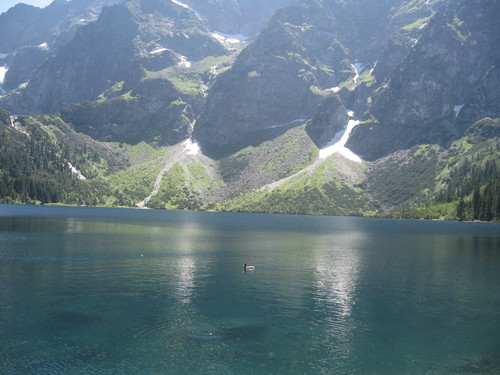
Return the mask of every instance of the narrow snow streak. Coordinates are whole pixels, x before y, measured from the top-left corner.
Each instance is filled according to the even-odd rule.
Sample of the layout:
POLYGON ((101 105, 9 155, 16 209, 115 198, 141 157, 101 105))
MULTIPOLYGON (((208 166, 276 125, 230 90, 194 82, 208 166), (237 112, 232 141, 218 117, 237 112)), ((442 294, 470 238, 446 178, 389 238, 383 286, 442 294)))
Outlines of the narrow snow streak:
POLYGON ((171 0, 171 2, 188 10, 192 12, 199 18, 201 18, 200 14, 188 5, 177 0, 171 0))
POLYGON ((67 162, 67 164, 73 174, 77 176, 78 179, 82 180, 86 180, 86 177, 77 169, 69 162, 67 162))
POLYGON ((351 64, 351 65, 355 71, 354 84, 355 87, 357 83, 361 72, 365 69, 364 68, 363 64, 362 64, 358 62, 353 63, 355 64, 351 64))
POLYGON ((168 49, 163 47, 160 47, 148 53, 152 55, 154 54, 158 54, 168 50, 168 49))
POLYGON ((454 106, 455 118, 457 118, 460 112, 464 106, 466 104, 462 104, 460 105, 456 105, 454 106))
POLYGON ((279 128, 282 127, 290 126, 294 124, 306 123, 309 120, 301 118, 300 119, 296 119, 284 124, 273 125, 265 127, 265 129, 279 128))

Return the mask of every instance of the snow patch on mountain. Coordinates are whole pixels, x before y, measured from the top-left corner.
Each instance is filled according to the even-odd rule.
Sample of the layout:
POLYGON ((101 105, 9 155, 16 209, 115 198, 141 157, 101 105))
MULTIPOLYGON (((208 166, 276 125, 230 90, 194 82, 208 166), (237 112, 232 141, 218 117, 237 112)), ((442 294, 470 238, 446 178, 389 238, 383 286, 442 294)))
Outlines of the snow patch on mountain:
POLYGON ((356 63, 352 64, 358 75, 364 70, 364 66, 363 64, 359 62, 354 62, 356 63))
POLYGON ((168 51, 169 49, 163 47, 159 47, 153 50, 154 51, 149 52, 150 55, 159 54, 165 51, 168 51))
POLYGON ((5 79, 5 76, 6 74, 9 69, 7 66, 0 66, 0 95, 2 95, 6 93, 7 92, 3 89, 1 85, 2 85, 5 79))
POLYGON ((236 44, 242 42, 248 41, 250 39, 249 37, 242 34, 239 34, 231 35, 216 31, 215 30, 212 34, 213 37, 219 41, 224 44, 236 44))
POLYGON ((190 68, 192 63, 189 61, 188 61, 186 56, 180 56, 180 62, 179 60, 178 66, 182 68, 190 68))
POLYGON ((9 123, 10 127, 23 134, 27 136, 28 137, 30 137, 29 133, 28 133, 24 130, 23 129, 19 121, 18 120, 17 116, 10 116, 9 119, 9 123))
POLYGON ((192 63, 192 62, 187 60, 187 57, 179 54, 171 49, 163 47, 158 47, 153 50, 149 52, 149 55, 153 55, 160 54, 166 51, 169 51, 175 54, 179 59, 177 66, 183 68, 190 68, 192 63))
POLYGON ((354 81, 354 85, 355 87, 357 83, 361 72, 365 69, 364 68, 363 64, 359 62, 355 62, 354 64, 351 64, 352 67, 355 71, 354 81))
POLYGON ((338 86, 330 88, 324 90, 325 92, 329 92, 336 93, 340 91, 342 89, 338 86))
POLYGON ((6 66, 1 66, 0 69, 0 85, 4 82, 5 76, 7 72, 10 69, 6 66))
POLYGON ((86 180, 86 177, 77 169, 69 162, 67 162, 67 164, 73 174, 80 180, 86 180))
POLYGON ((195 10, 188 5, 177 0, 171 0, 171 2, 188 10, 192 12, 199 18, 201 18, 201 15, 195 10))
POLYGON ((295 124, 298 125, 304 124, 310 120, 306 119, 300 118, 301 119, 296 119, 284 124, 280 124, 268 126, 264 129, 270 129, 284 127, 291 126, 295 124))
POLYGON ((184 147, 184 152, 188 155, 197 155, 200 151, 201 149, 198 143, 195 139, 187 139, 187 140, 182 143, 182 144, 184 147))
MULTIPOLYGON (((362 159, 345 146, 351 132, 360 122, 359 120, 350 119, 344 130, 338 132, 334 137, 324 148, 320 149, 319 155, 319 159, 325 159, 333 154, 338 153, 342 155, 348 159, 359 163, 362 162, 362 159)), ((347 113, 352 117, 353 113, 351 110, 347 113)))
POLYGON ((464 106, 466 104, 462 104, 460 105, 456 105, 454 106, 455 118, 457 118, 460 112, 464 106))

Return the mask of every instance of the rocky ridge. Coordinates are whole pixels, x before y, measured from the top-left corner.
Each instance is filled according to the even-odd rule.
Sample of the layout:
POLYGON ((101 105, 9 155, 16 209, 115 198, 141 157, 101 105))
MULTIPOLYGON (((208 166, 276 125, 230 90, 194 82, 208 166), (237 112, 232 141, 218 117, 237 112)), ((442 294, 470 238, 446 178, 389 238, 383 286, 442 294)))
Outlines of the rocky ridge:
MULTIPOLYGON (((10 91, 0 99, 0 105, 16 114, 51 112, 57 116, 35 120, 46 128, 63 126, 75 138, 81 133, 119 149, 121 154, 148 146, 147 154, 158 156, 129 162, 129 166, 100 176, 102 183, 111 185, 106 204, 134 205, 155 193, 146 205, 158 208, 193 208, 261 211, 356 215, 431 202, 444 202, 457 211, 460 199, 469 204, 473 190, 456 182, 456 175, 444 177, 456 170, 471 172, 482 190, 473 193, 479 196, 493 187, 487 178, 497 178, 498 142, 498 24, 495 20, 496 0, 483 0, 473 6, 467 1, 386 0, 375 4, 369 0, 269 2, 266 13, 274 7, 278 10, 254 41, 242 42, 243 37, 214 31, 219 21, 210 10, 223 9, 229 14, 251 8, 245 1, 215 0, 203 3, 195 1, 131 0, 105 8, 95 21, 79 28, 73 39, 56 51, 50 49, 39 57, 41 67, 23 66, 22 49, 4 85, 10 91), (326 152, 345 130, 353 128, 346 146, 358 154, 345 159, 345 144, 326 152), (171 159, 186 141, 202 148, 188 158, 171 159), (29 80, 29 84, 11 89, 23 79, 8 81, 17 76, 29 80)), ((242 33, 246 28, 237 17, 221 32, 242 33)), ((18 117, 28 124, 30 116, 18 117)), ((80 171, 77 160, 70 164, 80 171)), ((263 25, 263 17, 253 27, 263 25)))

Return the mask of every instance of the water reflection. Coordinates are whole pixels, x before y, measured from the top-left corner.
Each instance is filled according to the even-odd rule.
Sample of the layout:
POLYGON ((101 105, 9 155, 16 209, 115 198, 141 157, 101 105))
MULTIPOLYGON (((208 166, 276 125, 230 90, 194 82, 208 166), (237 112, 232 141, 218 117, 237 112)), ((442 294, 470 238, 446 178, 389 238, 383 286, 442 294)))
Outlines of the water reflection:
POLYGON ((351 360, 354 355, 354 340, 353 335, 356 325, 353 316, 353 308, 356 302, 356 292, 362 262, 359 247, 366 237, 361 233, 349 233, 341 233, 331 236, 323 236, 317 246, 315 253, 316 268, 315 273, 315 309, 318 313, 317 324, 321 331, 318 338, 322 347, 326 348, 330 354, 345 360, 351 360))
POLYGON ((0 219, 0 374, 131 374, 260 374, 432 374, 478 372, 481 366, 496 374, 500 365, 482 365, 499 350, 499 236, 494 227, 462 223, 462 225, 353 218, 331 218, 193 213, 136 211, 133 217, 81 217, 0 219), (255 272, 242 273, 242 263, 256 264, 255 272))
POLYGON ((202 230, 197 223, 193 222, 194 223, 185 223, 179 230, 177 234, 177 240, 174 245, 177 249, 179 256, 175 263, 174 268, 176 271, 176 277, 177 279, 176 286, 177 297, 180 303, 185 304, 190 303, 195 285, 195 280, 196 266, 194 254, 196 250, 194 242, 200 237, 202 230))
POLYGON ((190 303, 193 292, 194 287, 195 263, 193 257, 183 257, 178 260, 176 267, 178 271, 177 275, 178 279, 176 287, 177 292, 180 303, 190 303))

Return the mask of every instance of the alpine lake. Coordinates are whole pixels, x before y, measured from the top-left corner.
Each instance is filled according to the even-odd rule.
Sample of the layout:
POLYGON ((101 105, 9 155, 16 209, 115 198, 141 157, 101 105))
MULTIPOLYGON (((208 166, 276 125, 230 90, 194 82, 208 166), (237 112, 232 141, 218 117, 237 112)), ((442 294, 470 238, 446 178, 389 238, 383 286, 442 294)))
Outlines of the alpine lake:
POLYGON ((64 374, 136 374, 147 375, 174 374, 385 374, 500 374, 500 224, 376 219, 352 217, 330 217, 38 206, 0 205, 0 375, 64 374), (252 271, 243 271, 243 263, 256 266, 252 271))

